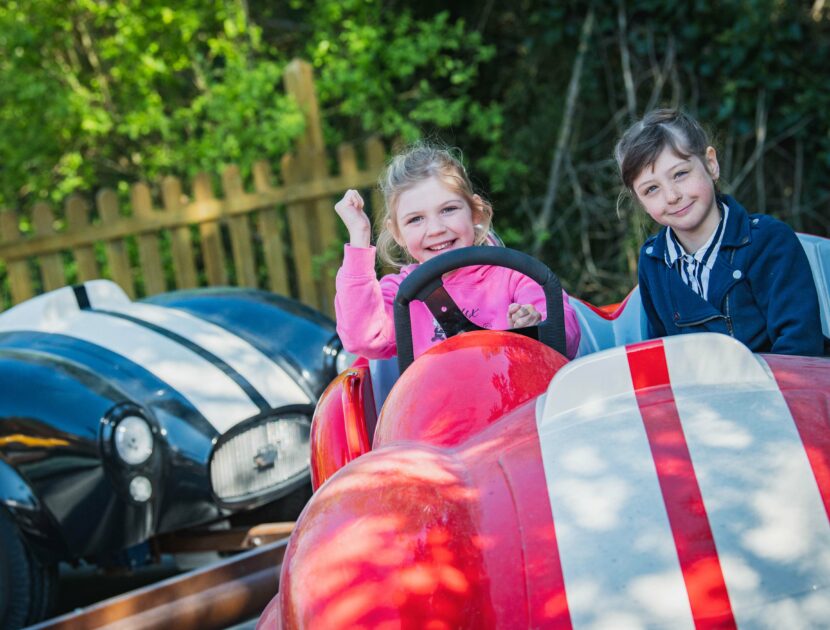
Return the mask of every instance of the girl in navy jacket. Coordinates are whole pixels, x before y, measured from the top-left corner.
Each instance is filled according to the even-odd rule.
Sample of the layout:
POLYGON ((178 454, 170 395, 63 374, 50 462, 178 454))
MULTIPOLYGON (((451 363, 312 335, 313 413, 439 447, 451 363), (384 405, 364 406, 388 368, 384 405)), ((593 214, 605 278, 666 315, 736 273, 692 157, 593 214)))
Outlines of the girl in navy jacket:
POLYGON ((656 109, 629 128, 616 146, 615 155, 624 185, 649 216, 664 227, 641 248, 639 263, 639 285, 651 337, 696 332, 719 332, 735 337, 756 352, 821 356, 824 347, 817 294, 807 258, 794 232, 782 222, 766 215, 750 214, 732 197, 719 194, 716 183, 720 173, 716 153, 699 123, 681 111, 656 109))

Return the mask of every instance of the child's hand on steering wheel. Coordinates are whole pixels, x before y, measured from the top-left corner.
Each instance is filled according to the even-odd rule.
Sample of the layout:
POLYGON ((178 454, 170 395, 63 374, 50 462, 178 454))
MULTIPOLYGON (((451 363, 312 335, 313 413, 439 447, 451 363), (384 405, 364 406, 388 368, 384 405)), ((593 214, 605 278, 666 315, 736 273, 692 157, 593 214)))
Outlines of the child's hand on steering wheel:
POLYGON ((541 315, 532 304, 521 305, 517 303, 513 303, 509 305, 507 313, 511 328, 522 328, 538 324, 542 319, 541 315))

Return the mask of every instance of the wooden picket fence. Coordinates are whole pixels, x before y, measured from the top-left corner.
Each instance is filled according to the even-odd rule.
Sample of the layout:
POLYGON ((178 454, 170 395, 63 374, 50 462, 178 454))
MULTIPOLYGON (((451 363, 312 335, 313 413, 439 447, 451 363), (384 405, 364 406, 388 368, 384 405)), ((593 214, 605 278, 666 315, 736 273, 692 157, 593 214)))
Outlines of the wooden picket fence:
POLYGON ((253 190, 247 190, 237 166, 228 166, 221 175, 222 197, 215 197, 211 175, 203 173, 194 178, 188 195, 177 178, 167 177, 160 183, 158 204, 148 183, 136 183, 131 187, 129 208, 121 208, 116 191, 104 189, 95 196, 95 216, 86 198, 75 194, 65 202, 65 217, 57 217, 50 204, 38 203, 31 209, 32 234, 20 234, 20 216, 13 210, 0 210, 0 259, 4 262, 8 285, 6 303, 17 303, 69 283, 109 276, 132 297, 206 285, 232 285, 263 288, 295 298, 326 313, 332 313, 334 288, 333 273, 339 263, 337 218, 333 210, 334 200, 348 188, 371 189, 371 205, 378 209, 382 202, 374 185, 387 157, 381 141, 372 138, 362 146, 363 160, 359 162, 356 147, 348 143, 336 148, 336 174, 329 171, 329 155, 325 147, 310 64, 296 59, 288 65, 284 79, 286 90, 296 98, 307 117, 306 131, 291 154, 283 155, 279 167, 281 183, 276 184, 268 162, 258 162, 253 168, 253 190))

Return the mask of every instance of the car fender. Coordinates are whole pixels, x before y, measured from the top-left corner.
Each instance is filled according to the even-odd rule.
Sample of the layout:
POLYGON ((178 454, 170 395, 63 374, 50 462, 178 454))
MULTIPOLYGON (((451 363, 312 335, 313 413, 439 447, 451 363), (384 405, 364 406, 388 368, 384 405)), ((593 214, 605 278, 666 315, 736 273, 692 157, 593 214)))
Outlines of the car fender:
MULTIPOLYGON (((5 345, 0 351, 0 386, 4 390, 0 400, 0 456, 5 464, 25 486, 30 499, 12 510, 17 519, 27 516, 19 525, 30 539, 61 554, 75 557, 109 548, 124 547, 146 539, 154 524, 149 507, 134 505, 123 498, 124 489, 119 490, 113 483, 122 474, 112 460, 104 455, 100 446, 103 423, 109 412, 130 399, 124 393, 83 366, 65 358, 37 351, 36 339, 24 333, 13 333, 14 339, 4 336, 5 345), (120 525, 105 533, 88 518, 90 513, 101 514, 100 524, 107 523, 117 516, 120 525)), ((155 475, 163 474, 160 461, 155 475)), ((5 480, 13 483, 13 478, 7 475, 5 480)))
POLYGON ((35 553, 65 553, 66 549, 59 529, 51 516, 43 507, 29 484, 11 465, 0 459, 0 504, 4 505, 8 512, 12 517, 19 530, 26 538, 35 553))

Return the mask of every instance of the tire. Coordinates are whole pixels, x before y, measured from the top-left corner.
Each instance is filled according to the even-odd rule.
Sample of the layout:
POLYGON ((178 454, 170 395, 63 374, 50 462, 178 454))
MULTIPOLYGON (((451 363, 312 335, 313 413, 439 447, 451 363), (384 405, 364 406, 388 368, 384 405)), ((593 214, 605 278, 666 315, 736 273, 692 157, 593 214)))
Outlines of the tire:
POLYGON ((29 554, 30 570, 30 585, 31 591, 29 619, 27 623, 31 625, 49 617, 54 606, 57 586, 57 565, 53 563, 46 564, 41 562, 31 554, 29 554))
POLYGON ((31 566, 27 552, 16 525, 6 510, 0 507, 0 628, 11 630, 22 628, 30 620, 32 594, 31 587, 31 566))

